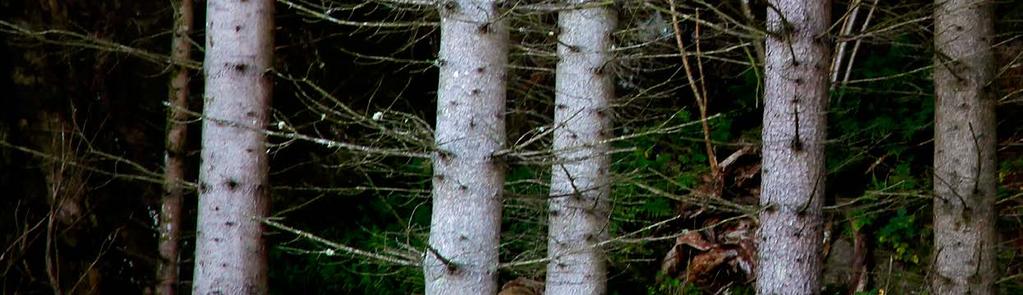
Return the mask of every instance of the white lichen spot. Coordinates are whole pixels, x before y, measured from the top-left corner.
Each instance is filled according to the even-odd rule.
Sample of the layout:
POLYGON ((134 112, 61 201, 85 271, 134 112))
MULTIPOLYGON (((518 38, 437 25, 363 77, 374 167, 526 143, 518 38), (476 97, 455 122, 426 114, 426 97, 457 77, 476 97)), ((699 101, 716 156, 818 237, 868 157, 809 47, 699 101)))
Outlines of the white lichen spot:
POLYGON ((548 34, 548 36, 554 36, 555 34, 555 32, 553 31, 549 31, 548 34))
POLYGON ((383 119, 383 113, 378 111, 379 112, 375 112, 372 116, 372 120, 375 121, 379 121, 383 119))
POLYGON ((153 223, 155 225, 158 227, 160 224, 160 213, 156 208, 150 207, 147 206, 147 212, 153 223))

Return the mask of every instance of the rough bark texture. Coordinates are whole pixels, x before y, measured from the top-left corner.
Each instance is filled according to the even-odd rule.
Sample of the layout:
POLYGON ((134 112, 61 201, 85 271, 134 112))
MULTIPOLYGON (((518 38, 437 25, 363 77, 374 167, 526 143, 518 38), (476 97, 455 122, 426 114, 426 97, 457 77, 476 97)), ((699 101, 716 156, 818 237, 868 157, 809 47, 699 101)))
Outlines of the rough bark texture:
POLYGON ((769 33, 766 41, 765 100, 762 137, 763 159, 761 205, 756 289, 758 294, 819 294, 822 262, 821 251, 823 236, 821 207, 824 200, 826 119, 830 44, 826 35, 830 20, 830 0, 776 0, 769 3, 767 25, 769 33))
MULTIPOLYGON (((155 291, 161 295, 172 295, 176 293, 179 274, 178 264, 182 217, 181 216, 183 198, 186 188, 184 184, 185 168, 185 152, 187 133, 187 100, 189 93, 189 72, 185 66, 174 66, 174 71, 171 75, 169 86, 169 104, 166 128, 164 185, 158 229, 160 234, 158 247, 160 258, 158 262, 155 291)), ((190 59, 191 47, 189 40, 193 19, 193 4, 191 0, 181 0, 174 6, 175 20, 172 40, 171 59, 175 61, 186 61, 190 59)))
POLYGON ((933 294, 994 294, 996 244, 994 203, 996 195, 996 143, 995 98, 989 86, 994 76, 994 61, 991 48, 993 36, 993 2, 980 0, 960 0, 952 1, 938 0, 935 12, 935 66, 934 71, 935 95, 934 214, 935 257, 932 284, 933 294))
POLYGON ((497 275, 499 238, 504 170, 503 163, 493 155, 505 146, 505 112, 508 35, 507 27, 499 14, 497 2, 490 0, 450 0, 441 2, 441 43, 438 64, 440 70, 435 140, 438 150, 434 158, 432 222, 429 243, 431 248, 424 263, 426 294, 497 294, 497 275))
MULTIPOLYGON (((616 15, 612 9, 605 7, 561 11, 559 15, 560 41, 558 47, 559 62, 556 75, 555 124, 553 148, 556 156, 552 169, 550 198, 548 251, 551 259, 547 267, 546 294, 606 294, 606 260, 603 250, 595 244, 608 239, 609 201, 609 144, 599 142, 609 138, 611 121, 610 103, 614 96, 613 76, 608 65, 611 58, 612 33, 616 24, 616 15)), ((589 0, 573 1, 582 4, 589 0)))
POLYGON ((194 294, 267 294, 267 260, 261 221, 267 214, 269 205, 268 164, 265 135, 262 131, 267 124, 272 84, 267 70, 271 66, 273 33, 273 0, 228 1, 222 0, 209 0, 207 4, 207 34, 204 67, 206 79, 199 192, 199 207, 194 294))

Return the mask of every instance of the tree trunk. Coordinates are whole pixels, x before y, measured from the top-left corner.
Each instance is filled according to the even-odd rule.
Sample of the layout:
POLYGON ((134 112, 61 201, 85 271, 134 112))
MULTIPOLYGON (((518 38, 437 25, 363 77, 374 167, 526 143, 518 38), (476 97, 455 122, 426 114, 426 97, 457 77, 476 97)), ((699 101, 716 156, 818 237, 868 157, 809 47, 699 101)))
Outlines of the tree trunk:
POLYGON ((821 207, 824 200, 826 119, 828 96, 829 43, 827 37, 830 20, 830 0, 774 0, 769 3, 767 23, 768 36, 766 40, 765 99, 762 138, 763 159, 761 205, 756 289, 758 294, 816 294, 820 292, 822 260, 823 221, 821 207))
MULTIPOLYGON (((606 259, 602 249, 594 245, 608 239, 609 203, 610 186, 609 179, 609 144, 601 141, 609 138, 611 121, 610 102, 614 96, 613 75, 610 70, 612 34, 617 22, 613 9, 601 7, 560 11, 559 20, 560 31, 558 46, 559 61, 556 78, 555 124, 553 148, 556 158, 552 168, 550 199, 548 252, 551 259, 547 267, 546 294, 606 294, 606 259)), ((572 3, 583 4, 589 0, 577 0, 572 3)))
POLYGON ((494 0, 449 0, 440 4, 441 20, 441 43, 438 64, 440 70, 435 140, 438 149, 433 161, 433 202, 429 252, 424 263, 426 294, 496 294, 499 239, 504 172, 504 164, 493 154, 503 148, 506 141, 505 114, 508 30, 494 0))
MULTIPOLYGON (((185 66, 175 65, 169 85, 169 103, 166 130, 166 143, 164 186, 158 230, 160 234, 158 247, 160 258, 158 262, 156 293, 160 295, 172 295, 176 293, 179 273, 178 262, 182 219, 181 214, 183 197, 185 193, 185 151, 187 135, 188 105, 187 100, 189 93, 189 72, 185 66)), ((171 61, 186 61, 190 59, 191 46, 189 37, 193 23, 193 4, 191 0, 180 0, 174 8, 175 18, 172 40, 171 61)))
POLYGON ((994 206, 996 195, 996 143, 995 98, 989 86, 994 77, 994 62, 991 47, 994 36, 992 2, 980 0, 938 0, 935 12, 935 61, 934 76, 935 88, 934 217, 935 259, 932 286, 934 294, 994 294, 996 243, 994 206))
POLYGON ((196 258, 193 290, 195 294, 267 294, 267 261, 261 219, 267 216, 269 204, 268 163, 264 130, 268 119, 272 83, 268 71, 271 65, 273 37, 273 0, 230 1, 208 0, 207 5, 206 41, 204 69, 206 81, 203 120, 201 164, 199 179, 199 204, 196 258))

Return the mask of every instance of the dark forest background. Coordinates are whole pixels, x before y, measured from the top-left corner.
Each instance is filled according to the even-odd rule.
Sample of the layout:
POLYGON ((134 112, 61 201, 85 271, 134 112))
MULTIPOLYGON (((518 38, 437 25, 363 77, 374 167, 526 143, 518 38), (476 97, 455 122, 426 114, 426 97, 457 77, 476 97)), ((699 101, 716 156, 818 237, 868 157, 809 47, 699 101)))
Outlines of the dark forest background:
MULTIPOLYGON (((49 268, 57 268, 60 284, 72 293, 139 294, 152 287, 157 254, 155 221, 159 206, 172 11, 169 1, 0 1, 0 195, 0 294, 50 293, 49 268)), ((690 202, 702 192, 715 191, 730 204, 754 204, 759 192, 757 144, 761 119, 756 51, 749 40, 704 25, 702 35, 694 34, 695 22, 684 24, 687 43, 701 43, 712 133, 719 159, 736 156, 722 187, 708 187, 706 154, 699 125, 697 109, 682 72, 664 2, 625 1, 620 4, 618 41, 622 49, 614 66, 619 98, 615 103, 615 141, 612 236, 621 238, 609 246, 611 294, 655 294, 728 290, 736 294, 752 294, 741 266, 752 258, 743 254, 706 265, 707 270, 681 272, 702 254, 697 243, 732 243, 741 250, 751 229, 740 213, 718 203, 690 202), (685 229, 700 229, 704 237, 674 236, 685 229), (671 251, 685 253, 679 262, 665 259, 671 251)), ((907 294, 925 291, 932 239, 929 227, 933 121, 931 1, 882 1, 868 29, 854 40, 863 40, 847 82, 836 84, 830 105, 827 196, 828 230, 826 283, 833 294, 846 294, 854 264, 868 269, 869 293, 907 294)), ((338 110, 341 104, 365 117, 411 133, 433 124, 437 72, 433 65, 439 37, 434 9, 385 1, 294 2, 324 14, 316 17, 281 2, 277 4, 273 129, 338 141, 423 152, 428 147, 394 146, 375 130, 352 122, 338 110), (396 24, 392 27, 359 26, 362 21, 396 24), (354 25, 329 22, 331 18, 355 21, 354 25)), ((429 161, 364 154, 310 141, 271 136, 272 217, 290 227, 348 246, 382 253, 422 248, 429 229, 429 161)), ((1023 39, 1023 2, 1003 1, 997 9, 998 90, 999 176, 1000 290, 1009 295, 1023 290, 1023 112, 1023 39)), ((275 228, 269 234, 271 289, 278 294, 404 294, 422 292, 421 269, 333 251, 326 244, 275 228)), ((528 138, 553 120, 554 13, 522 9, 512 11, 512 68, 509 80, 509 144, 528 138)), ((527 159, 509 163, 502 240, 502 262, 520 262, 544 256, 548 168, 527 159)), ((700 11, 706 22, 728 24, 723 16, 743 17, 739 1, 685 3, 683 11, 700 11)), ((501 271, 501 282, 519 278, 542 279, 544 263, 512 264, 501 271)), ((191 111, 201 112, 202 72, 192 72, 191 111)), ((197 171, 199 123, 190 124, 190 171, 197 171)), ((191 275, 190 257, 182 257, 183 291, 191 275)), ((202 5, 198 2, 195 40, 202 40, 202 5)), ((195 216, 195 193, 186 199, 186 216, 195 216)), ((764 4, 753 0, 754 18, 763 20, 764 4)), ((849 3, 836 0, 834 16, 846 14, 849 3)), ((194 235, 185 234, 183 252, 190 256, 194 235)), ((193 219, 184 226, 194 233, 193 219)))

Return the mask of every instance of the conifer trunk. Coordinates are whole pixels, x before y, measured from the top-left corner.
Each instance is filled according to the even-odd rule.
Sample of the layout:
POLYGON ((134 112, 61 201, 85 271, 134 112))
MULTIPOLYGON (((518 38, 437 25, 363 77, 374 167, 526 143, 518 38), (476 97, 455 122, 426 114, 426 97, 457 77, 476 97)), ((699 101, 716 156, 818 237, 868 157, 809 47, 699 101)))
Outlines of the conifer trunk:
MULTIPOLYGON (((606 258, 602 249, 594 245, 608 239, 610 179, 609 144, 605 142, 611 135, 611 116, 610 103, 614 96, 613 75, 610 71, 612 34, 617 22, 615 12, 608 6, 561 11, 559 15, 559 22, 558 63, 556 77, 555 120, 553 149, 556 156, 553 164, 550 196, 548 252, 551 259, 547 267, 546 294, 606 294, 606 258)), ((575 0, 571 4, 585 4, 590 0, 575 0)))
POLYGON ((996 98, 990 90, 995 71, 992 47, 994 35, 993 2, 982 0, 937 0, 935 13, 935 57, 934 79, 935 87, 934 220, 934 269, 932 277, 933 294, 995 294, 994 282, 995 278, 997 236, 995 232, 996 166, 996 146, 997 142, 995 114, 996 98))
POLYGON ((826 116, 828 97, 828 79, 830 44, 828 33, 831 5, 829 0, 775 0, 768 3, 765 72, 765 103, 763 119, 762 144, 763 153, 761 207, 758 245, 757 294, 819 294, 821 285, 823 225, 822 208, 825 190, 825 162, 826 116))
MULTIPOLYGON (((166 128, 164 185, 158 229, 159 233, 159 249, 160 260, 158 260, 156 293, 160 295, 172 295, 176 293, 179 275, 179 255, 182 218, 181 214, 183 198, 186 190, 185 181, 185 153, 187 134, 189 82, 189 71, 184 65, 172 65, 173 69, 169 85, 169 102, 166 128)), ((192 0, 180 0, 174 7, 175 18, 172 39, 171 61, 184 62, 190 60, 191 46, 189 39, 194 16, 192 0)))
POLYGON ((433 203, 429 247, 424 264, 426 294, 497 294, 498 253, 504 173, 504 164, 494 155, 505 146, 505 112, 508 39, 508 31, 497 2, 492 0, 449 0, 440 2, 441 26, 441 42, 438 62, 439 78, 435 141, 437 149, 433 161, 433 203))
POLYGON ((207 34, 204 65, 206 82, 204 101, 201 164, 199 179, 199 209, 196 257, 193 294, 267 294, 267 260, 261 220, 268 215, 269 197, 267 146, 264 131, 268 118, 272 85, 269 70, 272 58, 274 1, 270 0, 251 0, 241 1, 207 0, 206 30, 207 34))

